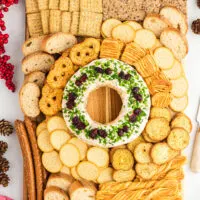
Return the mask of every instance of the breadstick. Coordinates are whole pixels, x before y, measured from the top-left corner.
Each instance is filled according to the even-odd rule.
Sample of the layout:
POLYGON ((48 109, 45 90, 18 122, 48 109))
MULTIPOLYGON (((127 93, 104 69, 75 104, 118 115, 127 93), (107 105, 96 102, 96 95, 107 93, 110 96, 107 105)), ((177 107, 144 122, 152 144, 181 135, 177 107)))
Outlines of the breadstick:
POLYGON ((42 200, 43 198, 43 179, 42 168, 42 164, 41 160, 40 151, 38 147, 35 132, 36 134, 36 124, 33 122, 32 122, 30 118, 26 117, 25 118, 25 123, 27 130, 28 135, 31 147, 31 148, 33 155, 34 166, 35 170, 36 182, 37 196, 37 200, 42 200))
POLYGON ((15 127, 18 138, 21 148, 23 156, 26 169, 28 173, 26 173, 26 182, 28 195, 28 199, 31 200, 36 200, 36 196, 35 179, 34 166, 32 157, 31 150, 27 134, 24 123, 22 121, 18 120, 16 120, 15 123, 15 127))
POLYGON ((23 171, 24 169, 23 174, 23 200, 28 200, 27 188, 26 181, 26 167, 24 162, 23 171))

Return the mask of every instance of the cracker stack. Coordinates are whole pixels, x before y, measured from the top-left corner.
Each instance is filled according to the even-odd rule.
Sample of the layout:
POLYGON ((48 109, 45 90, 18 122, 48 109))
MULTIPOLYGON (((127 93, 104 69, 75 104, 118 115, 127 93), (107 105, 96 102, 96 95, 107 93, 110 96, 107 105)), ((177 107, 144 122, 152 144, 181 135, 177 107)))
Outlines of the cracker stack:
POLYGON ((102 0, 37 0, 26 0, 27 23, 29 31, 30 36, 33 37, 45 34, 55 33, 60 32, 71 33, 75 35, 95 37, 98 38, 100 37, 100 29, 102 21, 103 16, 102 15, 102 0))

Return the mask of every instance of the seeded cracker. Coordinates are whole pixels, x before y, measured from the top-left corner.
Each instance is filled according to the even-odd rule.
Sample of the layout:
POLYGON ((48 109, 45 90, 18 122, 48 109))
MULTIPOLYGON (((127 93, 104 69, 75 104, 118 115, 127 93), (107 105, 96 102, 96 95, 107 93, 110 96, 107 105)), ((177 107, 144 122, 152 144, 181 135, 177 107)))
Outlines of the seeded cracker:
POLYGON ((100 36, 100 31, 102 20, 102 14, 89 12, 81 12, 80 15, 79 32, 78 31, 79 35, 84 36, 89 36, 99 38, 100 36))
POLYGON ((62 12, 62 32, 69 33, 70 32, 71 20, 72 22, 71 12, 62 12))
POLYGON ((59 0, 49 0, 49 9, 59 9, 59 0))
POLYGON ((80 0, 70 0, 69 9, 71 12, 78 12, 79 10, 80 4, 80 0))
POLYGON ((32 13, 39 12, 37 0, 28 0, 24 1, 26 2, 26 13, 32 13))
POLYGON ((49 8, 49 0, 38 0, 38 4, 39 10, 48 10, 49 8))
POLYGON ((60 10, 65 11, 69 11, 69 0, 60 0, 60 10))
POLYGON ((49 23, 50 11, 48 10, 41 10, 41 17, 42 25, 43 33, 45 34, 49 34, 49 23))
POLYGON ((98 13, 102 13, 102 0, 80 0, 80 10, 82 11, 93 12, 98 13))
POLYGON ((70 29, 70 33, 74 34, 72 35, 77 35, 78 33, 79 22, 80 14, 79 12, 73 12, 72 15, 72 20, 70 29))
POLYGON ((50 33, 54 33, 62 31, 61 30, 61 11, 59 10, 50 10, 50 33))
POLYGON ((29 32, 31 37, 38 36, 43 34, 41 19, 41 17, 40 13, 30 13, 32 14, 27 14, 27 21, 29 32))

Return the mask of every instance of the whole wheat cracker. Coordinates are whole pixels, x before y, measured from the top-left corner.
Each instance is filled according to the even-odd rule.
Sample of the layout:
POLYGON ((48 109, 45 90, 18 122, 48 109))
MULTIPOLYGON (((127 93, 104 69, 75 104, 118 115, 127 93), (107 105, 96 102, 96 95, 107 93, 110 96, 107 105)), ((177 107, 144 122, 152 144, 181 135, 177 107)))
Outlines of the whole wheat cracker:
POLYGON ((62 31, 61 30, 61 11, 59 10, 50 10, 50 23, 49 25, 50 29, 50 33, 54 33, 62 31))
POLYGON ((74 34, 72 35, 77 35, 78 33, 79 23, 80 13, 78 12, 73 12, 72 15, 72 20, 70 29, 70 33, 74 34))
POLYGON ((25 3, 26 9, 26 13, 32 13, 39 12, 38 4, 37 0, 26 0, 25 3))
POLYGON ((39 11, 40 10, 48 10, 49 8, 49 0, 37 0, 38 2, 39 11))
POLYGON ((60 0, 59 9, 62 11, 69 11, 69 4, 70 0, 60 0))
POLYGON ((72 20, 72 17, 71 12, 62 12, 62 32, 69 33, 70 31, 71 24, 72 20))
POLYGON ((59 0, 49 0, 49 9, 59 9, 59 0))
POLYGON ((80 0, 70 0, 69 5, 69 11, 72 12, 78 12, 80 9, 80 0))
POLYGON ((41 10, 41 17, 42 25, 43 33, 45 34, 49 34, 49 27, 50 15, 50 11, 48 10, 41 10))
POLYGON ((80 11, 93 12, 98 13, 102 13, 102 0, 80 0, 80 11))

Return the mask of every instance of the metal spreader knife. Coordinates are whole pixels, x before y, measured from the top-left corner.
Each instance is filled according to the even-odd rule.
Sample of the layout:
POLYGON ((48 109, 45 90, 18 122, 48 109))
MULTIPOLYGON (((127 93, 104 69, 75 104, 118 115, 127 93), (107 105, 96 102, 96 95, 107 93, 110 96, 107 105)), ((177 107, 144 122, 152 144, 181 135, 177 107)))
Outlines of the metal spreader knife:
POLYGON ((199 104, 198 111, 197 113, 196 120, 198 124, 197 129, 197 130, 194 143, 193 150, 192 158, 191 162, 191 166, 190 166, 192 171, 195 172, 200 172, 200 101, 199 104))

